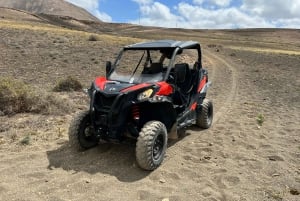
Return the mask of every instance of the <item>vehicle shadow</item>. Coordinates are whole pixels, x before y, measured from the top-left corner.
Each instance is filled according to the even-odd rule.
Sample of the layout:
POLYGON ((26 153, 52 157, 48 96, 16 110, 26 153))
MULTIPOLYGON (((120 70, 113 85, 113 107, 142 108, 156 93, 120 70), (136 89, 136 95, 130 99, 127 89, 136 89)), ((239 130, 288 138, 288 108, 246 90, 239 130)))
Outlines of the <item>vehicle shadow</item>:
POLYGON ((178 139, 169 139, 168 142, 168 147, 170 147, 181 141, 185 138, 191 135, 191 131, 194 132, 200 132, 204 130, 206 130, 201 128, 200 128, 196 126, 191 126, 187 128, 183 128, 177 131, 178 137, 178 139))
POLYGON ((152 171, 147 171, 140 169, 136 163, 135 158, 135 145, 129 144, 122 144, 102 143, 98 146, 92 149, 81 152, 72 149, 67 141, 62 146, 55 150, 47 151, 47 155, 49 162, 48 169, 61 168, 68 171, 72 171, 79 172, 83 171, 92 174, 102 173, 103 174, 108 174, 114 176, 119 180, 125 182, 132 182, 140 180, 144 178, 149 175, 152 171))
MULTIPOLYGON (((64 142, 60 147, 54 150, 46 151, 49 163, 48 169, 61 168, 67 171, 84 172, 91 174, 98 174, 96 173, 108 174, 114 176, 119 180, 125 182, 132 182, 140 180, 144 178, 149 175, 152 171, 146 171, 139 168, 136 162, 135 155, 135 141, 130 141, 127 143, 122 144, 104 143, 100 143, 97 147, 81 152, 75 150, 71 148, 68 142, 64 142)), ((168 140, 168 148, 174 145, 178 142, 182 140, 191 134, 186 129, 182 129, 178 131, 179 138, 175 140, 168 140)), ((193 127, 188 130, 202 130, 193 127)))

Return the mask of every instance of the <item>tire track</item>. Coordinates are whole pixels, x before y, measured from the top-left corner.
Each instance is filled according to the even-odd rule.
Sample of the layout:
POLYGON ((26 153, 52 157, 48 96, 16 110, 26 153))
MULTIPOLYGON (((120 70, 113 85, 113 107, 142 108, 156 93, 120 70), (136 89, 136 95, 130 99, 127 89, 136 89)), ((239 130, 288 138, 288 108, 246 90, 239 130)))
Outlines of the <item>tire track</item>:
MULTIPOLYGON (((207 51, 204 53, 206 53, 204 57, 211 63, 212 67, 211 78, 212 76, 212 81, 219 79, 221 79, 217 77, 216 72, 220 66, 224 66, 231 71, 231 86, 229 92, 225 94, 227 94, 227 96, 222 104, 221 108, 216 112, 215 111, 214 117, 213 124, 217 123, 220 118, 231 108, 234 103, 236 99, 237 91, 237 85, 238 73, 236 68, 233 64, 214 54, 211 52, 207 51)), ((225 78, 220 78, 223 79, 225 78)))

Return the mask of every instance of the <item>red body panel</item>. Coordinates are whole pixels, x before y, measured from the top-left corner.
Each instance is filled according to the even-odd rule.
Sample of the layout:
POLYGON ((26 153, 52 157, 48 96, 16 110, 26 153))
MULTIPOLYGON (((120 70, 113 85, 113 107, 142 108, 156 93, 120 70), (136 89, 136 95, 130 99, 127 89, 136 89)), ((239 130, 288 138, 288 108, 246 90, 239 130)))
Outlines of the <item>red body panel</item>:
POLYGON ((196 102, 191 105, 191 109, 192 111, 196 110, 197 106, 197 102, 196 102))
POLYGON ((173 87, 169 84, 168 83, 163 81, 164 82, 159 82, 156 84, 160 86, 160 87, 159 91, 155 94, 157 95, 163 95, 167 96, 173 93, 173 87))
POLYGON ((135 85, 124 89, 122 90, 121 91, 121 92, 125 92, 137 90, 142 88, 150 86, 151 84, 146 83, 142 83, 142 84, 135 85))
POLYGON ((201 81, 198 88, 197 92, 199 93, 202 89, 206 83, 207 81, 207 76, 204 76, 204 77, 201 81))
POLYGON ((106 77, 97 77, 95 80, 95 84, 98 88, 99 86, 99 89, 104 90, 105 84, 107 80, 106 77))

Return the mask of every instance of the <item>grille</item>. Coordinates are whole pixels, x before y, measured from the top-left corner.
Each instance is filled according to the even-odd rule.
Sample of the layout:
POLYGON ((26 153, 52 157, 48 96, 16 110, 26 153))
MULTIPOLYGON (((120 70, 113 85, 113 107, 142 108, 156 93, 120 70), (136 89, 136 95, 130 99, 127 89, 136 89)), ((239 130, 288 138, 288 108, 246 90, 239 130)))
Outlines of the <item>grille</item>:
POLYGON ((105 95, 99 92, 95 94, 94 104, 95 108, 99 111, 103 111, 104 110, 106 111, 110 109, 116 97, 116 95, 105 95))

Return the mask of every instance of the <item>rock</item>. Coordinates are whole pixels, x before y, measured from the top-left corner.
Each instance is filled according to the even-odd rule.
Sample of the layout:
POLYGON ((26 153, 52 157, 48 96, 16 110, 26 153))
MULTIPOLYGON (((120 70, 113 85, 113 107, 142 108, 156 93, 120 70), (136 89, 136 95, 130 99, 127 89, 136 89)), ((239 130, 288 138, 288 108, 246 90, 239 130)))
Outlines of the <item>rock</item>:
POLYGON ((296 189, 292 188, 291 190, 290 188, 290 193, 293 195, 300 195, 300 192, 296 189))
POLYGON ((161 183, 166 183, 166 180, 163 178, 162 178, 158 181, 161 183))
POLYGON ((204 159, 209 160, 212 158, 209 156, 204 156, 204 159))
POLYGON ((271 175, 273 176, 271 177, 276 177, 281 175, 277 173, 275 173, 271 175))
POLYGON ((281 157, 276 155, 271 155, 273 156, 268 156, 268 159, 272 161, 283 161, 285 160, 281 157))

